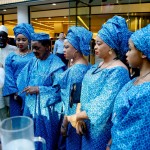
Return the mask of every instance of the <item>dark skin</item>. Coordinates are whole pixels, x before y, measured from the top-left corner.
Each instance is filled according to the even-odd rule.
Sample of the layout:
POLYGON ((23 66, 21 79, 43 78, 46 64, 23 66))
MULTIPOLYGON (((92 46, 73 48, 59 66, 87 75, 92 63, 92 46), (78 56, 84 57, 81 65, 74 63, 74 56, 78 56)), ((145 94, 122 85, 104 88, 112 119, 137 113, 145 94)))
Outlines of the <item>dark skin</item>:
POLYGON ((7 44, 8 40, 8 34, 6 32, 2 31, 0 31, 0 48, 5 48, 7 44))

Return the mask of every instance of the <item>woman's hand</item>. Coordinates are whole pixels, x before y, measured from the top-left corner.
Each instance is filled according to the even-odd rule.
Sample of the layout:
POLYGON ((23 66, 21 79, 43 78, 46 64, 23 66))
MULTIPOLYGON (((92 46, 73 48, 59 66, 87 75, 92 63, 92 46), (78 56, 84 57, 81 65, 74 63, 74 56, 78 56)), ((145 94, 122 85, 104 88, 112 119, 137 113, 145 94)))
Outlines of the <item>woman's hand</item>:
POLYGON ((35 94, 39 93, 39 87, 37 86, 29 86, 25 88, 24 91, 25 92, 27 93, 25 94, 35 94))
POLYGON ((76 128, 77 120, 76 114, 69 116, 67 116, 67 119, 71 124, 74 128, 76 128))
POLYGON ((81 135, 85 134, 86 130, 86 125, 84 121, 82 120, 80 121, 78 121, 76 125, 76 133, 80 135, 81 135))

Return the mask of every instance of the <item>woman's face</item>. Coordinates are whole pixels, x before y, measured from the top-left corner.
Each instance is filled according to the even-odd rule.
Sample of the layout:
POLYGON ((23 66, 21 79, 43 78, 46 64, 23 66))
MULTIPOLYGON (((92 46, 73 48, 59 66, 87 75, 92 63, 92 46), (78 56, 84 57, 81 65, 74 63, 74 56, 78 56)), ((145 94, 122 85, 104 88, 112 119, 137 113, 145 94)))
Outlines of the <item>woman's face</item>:
POLYGON ((22 34, 18 34, 18 36, 16 38, 16 44, 20 51, 23 51, 28 49, 28 45, 29 43, 27 38, 22 34))
POLYGON ((106 43, 102 41, 102 39, 97 36, 96 35, 95 45, 94 50, 95 48, 95 53, 98 57, 103 59, 109 56, 109 52, 110 48, 106 43))
POLYGON ((72 59, 73 58, 75 53, 77 50, 69 43, 67 39, 65 39, 64 44, 64 50, 63 48, 64 53, 64 57, 68 60, 72 59))
POLYGON ((43 46, 40 42, 36 41, 32 41, 31 44, 33 53, 34 53, 36 58, 43 60, 44 60, 49 56, 50 50, 49 52, 49 47, 47 46, 43 46))
POLYGON ((126 54, 127 58, 126 59, 129 64, 130 67, 135 68, 139 68, 141 66, 142 62, 142 54, 143 56, 142 52, 141 52, 135 48, 135 47, 131 39, 129 39, 129 49, 127 53, 126 54))

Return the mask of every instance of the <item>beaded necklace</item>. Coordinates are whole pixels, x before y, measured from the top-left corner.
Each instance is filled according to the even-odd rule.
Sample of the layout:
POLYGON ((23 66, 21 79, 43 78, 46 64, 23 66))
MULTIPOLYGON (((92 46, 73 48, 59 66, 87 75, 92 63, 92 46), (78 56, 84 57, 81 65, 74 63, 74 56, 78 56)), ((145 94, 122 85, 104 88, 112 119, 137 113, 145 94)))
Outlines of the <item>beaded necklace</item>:
POLYGON ((133 83, 134 84, 130 84, 132 85, 126 89, 126 92, 130 90, 128 89, 131 89, 132 86, 135 85, 136 85, 136 84, 139 80, 144 79, 148 74, 149 76, 150 72, 147 73, 140 77, 136 79, 133 83))
POLYGON ((102 65, 104 64, 104 62, 99 66, 91 73, 92 75, 98 73, 112 65, 116 60, 118 60, 118 57, 115 57, 108 65, 101 69, 100 68, 102 67, 102 65), (99 69, 100 69, 100 70, 99 69))
POLYGON ((28 50, 26 53, 20 53, 19 51, 19 54, 21 57, 25 57, 29 52, 28 50))

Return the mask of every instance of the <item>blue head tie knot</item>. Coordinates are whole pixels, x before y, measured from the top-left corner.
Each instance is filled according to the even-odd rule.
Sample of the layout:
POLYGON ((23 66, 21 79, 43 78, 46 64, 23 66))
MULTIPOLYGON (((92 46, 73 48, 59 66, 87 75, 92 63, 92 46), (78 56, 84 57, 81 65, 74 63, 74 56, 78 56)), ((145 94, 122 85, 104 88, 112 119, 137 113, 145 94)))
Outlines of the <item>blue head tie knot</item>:
POLYGON ((43 33, 32 33, 31 36, 31 40, 34 41, 46 40, 50 40, 50 38, 49 34, 43 33))
POLYGON ((125 58, 125 55, 129 48, 128 45, 128 41, 132 33, 133 32, 129 31, 127 26, 126 21, 125 19, 119 16, 114 16, 114 17, 108 20, 102 27, 98 32, 98 36, 109 46, 117 53, 119 58, 122 60, 125 58))
POLYGON ((79 27, 73 26, 69 28, 66 38, 71 45, 78 51, 82 53, 83 55, 88 56, 90 53, 90 42, 92 38, 92 32, 91 32, 83 27, 79 27))
POLYGON ((23 23, 19 24, 16 26, 15 27, 13 30, 16 38, 19 34, 22 34, 27 38, 30 43, 31 39, 31 33, 34 33, 34 28, 32 27, 33 26, 27 23, 23 23))
POLYGON ((142 28, 139 30, 138 30, 132 34, 131 39, 134 44, 135 47, 145 55, 146 55, 149 60, 150 60, 150 24, 146 26, 147 27, 142 28))

